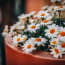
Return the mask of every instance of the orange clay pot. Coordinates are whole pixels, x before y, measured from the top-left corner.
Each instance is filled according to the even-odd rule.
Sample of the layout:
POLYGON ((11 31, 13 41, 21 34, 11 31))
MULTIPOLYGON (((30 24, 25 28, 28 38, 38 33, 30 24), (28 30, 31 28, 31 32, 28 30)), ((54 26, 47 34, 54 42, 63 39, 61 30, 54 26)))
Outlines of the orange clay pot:
POLYGON ((44 52, 40 51, 36 53, 32 54, 27 54, 22 51, 21 51, 16 48, 15 48, 9 44, 10 40, 8 43, 8 41, 5 37, 5 43, 6 57, 6 61, 7 65, 65 65, 65 54, 62 59, 59 59, 53 58, 52 54, 51 56, 49 52, 44 52))

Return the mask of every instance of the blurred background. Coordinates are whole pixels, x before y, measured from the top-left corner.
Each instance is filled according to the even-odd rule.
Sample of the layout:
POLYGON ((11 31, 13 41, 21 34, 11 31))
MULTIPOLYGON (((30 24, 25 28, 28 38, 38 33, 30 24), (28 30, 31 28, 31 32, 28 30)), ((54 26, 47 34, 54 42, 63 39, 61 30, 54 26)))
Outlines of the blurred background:
POLYGON ((41 8, 42 6, 47 5, 51 5, 51 4, 50 0, 0 0, 1 5, 0 3, 1 7, 1 11, 0 15, 1 13, 0 18, 1 21, 1 15, 3 15, 3 22, 0 22, 1 23, 5 25, 6 24, 10 25, 16 22, 16 17, 21 14, 24 13, 29 13, 30 11, 34 11, 38 12, 41 8))

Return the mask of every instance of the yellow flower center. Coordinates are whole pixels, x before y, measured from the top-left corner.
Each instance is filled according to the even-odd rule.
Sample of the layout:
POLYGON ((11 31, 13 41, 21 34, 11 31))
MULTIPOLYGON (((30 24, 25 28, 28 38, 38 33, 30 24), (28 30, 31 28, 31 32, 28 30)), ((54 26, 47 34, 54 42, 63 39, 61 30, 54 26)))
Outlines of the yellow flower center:
POLYGON ((8 32, 5 28, 4 32, 8 32))
POLYGON ((45 16, 45 13, 42 13, 41 16, 45 16))
POLYGON ((58 9, 64 8, 63 7, 63 6, 59 6, 58 9))
POLYGON ((27 47, 29 49, 33 46, 30 44, 28 44, 27 47))
POLYGON ((65 48, 65 43, 64 41, 61 45, 62 48, 65 48))
POLYGON ((55 29, 50 29, 50 33, 53 34, 55 31, 55 29))
POLYGON ((33 25, 32 24, 31 29, 35 29, 36 27, 37 26, 33 25))
POLYGON ((20 20, 25 21, 26 21, 26 18, 23 18, 20 20))
POLYGON ((55 45, 57 44, 57 41, 55 41, 51 42, 55 45))
POLYGON ((48 23, 48 20, 45 20, 42 22, 47 23, 48 23))
POLYGON ((20 38, 17 38, 17 41, 20 41, 20 38))
POLYGON ((59 52, 59 50, 55 48, 54 50, 57 55, 59 52))
POLYGON ((25 37, 21 40, 25 41, 27 39, 25 37))
POLYGON ((40 38, 36 38, 36 41, 39 42, 42 40, 40 38))
POLYGON ((65 36, 65 32, 60 32, 60 34, 63 38, 65 36))

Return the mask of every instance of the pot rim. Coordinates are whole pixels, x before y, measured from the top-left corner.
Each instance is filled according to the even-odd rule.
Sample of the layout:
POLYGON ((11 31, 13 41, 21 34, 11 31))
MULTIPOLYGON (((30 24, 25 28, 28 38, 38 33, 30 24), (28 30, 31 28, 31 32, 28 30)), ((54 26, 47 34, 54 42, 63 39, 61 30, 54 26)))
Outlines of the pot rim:
MULTIPOLYGON (((7 37, 4 38, 5 42, 5 46, 16 52, 20 54, 22 53, 22 54, 26 55, 40 59, 43 59, 51 61, 64 61, 65 63, 65 58, 61 59, 63 58, 59 59, 51 57, 46 57, 37 55, 25 53, 23 51, 19 50, 16 48, 15 48, 9 44, 7 40, 8 40, 7 37)), ((44 52, 50 55, 50 53, 49 52, 45 52, 44 50, 44 52)), ((39 51, 42 53, 43 51, 39 51)), ((65 56, 65 55, 64 54, 64 56, 65 56)))

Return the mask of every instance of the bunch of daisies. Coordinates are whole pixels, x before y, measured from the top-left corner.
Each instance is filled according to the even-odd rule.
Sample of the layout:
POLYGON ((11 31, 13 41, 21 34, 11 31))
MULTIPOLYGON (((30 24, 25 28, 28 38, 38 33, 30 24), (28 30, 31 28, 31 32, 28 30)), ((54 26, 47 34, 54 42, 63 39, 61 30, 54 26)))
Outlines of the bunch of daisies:
POLYGON ((40 10, 37 14, 35 11, 31 12, 28 14, 23 14, 19 16, 18 17, 18 22, 15 24, 9 27, 11 28, 8 30, 8 26, 6 25, 4 29, 3 35, 6 36, 10 36, 12 39, 14 46, 17 46, 17 48, 19 47, 26 53, 33 53, 35 51, 46 51, 51 53, 51 55, 52 53, 54 57, 59 58, 57 57, 62 57, 62 54, 65 54, 65 19, 61 17, 63 16, 64 18, 64 15, 62 15, 64 13, 65 7, 63 6, 46 6, 42 8, 41 11, 40 10))
POLYGON ((63 5, 65 4, 65 0, 49 0, 53 3, 56 3, 56 5, 59 3, 63 5))

